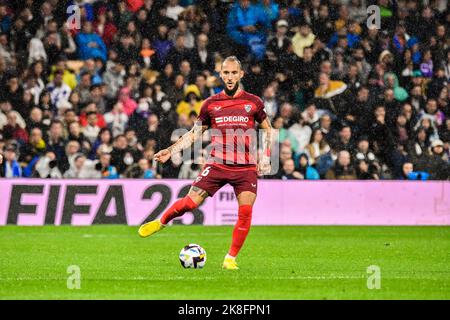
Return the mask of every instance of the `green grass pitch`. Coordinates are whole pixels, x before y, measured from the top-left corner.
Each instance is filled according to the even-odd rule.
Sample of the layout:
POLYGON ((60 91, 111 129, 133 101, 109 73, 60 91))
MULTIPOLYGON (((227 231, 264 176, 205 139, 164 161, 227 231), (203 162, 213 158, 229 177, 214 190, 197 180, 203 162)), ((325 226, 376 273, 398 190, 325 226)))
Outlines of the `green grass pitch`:
POLYGON ((149 238, 141 239, 137 234, 137 227, 113 225, 99 225, 87 227, 54 226, 36 227, 24 227, 12 226, 0 227, 0 299, 450 299, 450 227, 362 227, 332 226, 328 227, 302 226, 254 226, 238 259, 240 271, 226 271, 221 269, 221 262, 230 244, 232 226, 213 227, 197 226, 172 226, 149 238), (182 246, 191 243, 198 243, 207 250, 207 260, 205 268, 200 270, 183 269, 177 258, 182 246), (372 265, 379 266, 381 273, 381 289, 368 289, 367 285, 369 274, 366 269, 372 265), (71 275, 66 271, 70 265, 79 266, 81 274, 81 289, 67 289, 67 280, 71 275))

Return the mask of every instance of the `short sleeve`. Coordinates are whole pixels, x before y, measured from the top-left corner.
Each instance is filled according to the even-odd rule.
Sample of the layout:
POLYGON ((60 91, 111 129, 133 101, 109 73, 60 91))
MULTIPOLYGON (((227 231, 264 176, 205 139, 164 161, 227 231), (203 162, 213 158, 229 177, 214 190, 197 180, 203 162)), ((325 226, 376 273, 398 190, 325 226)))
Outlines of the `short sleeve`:
POLYGON ((208 99, 206 100, 205 100, 201 107, 200 112, 198 119, 199 122, 200 120, 203 126, 207 125, 209 127, 211 124, 211 120, 210 115, 208 109, 209 103, 210 105, 210 100, 208 99))
POLYGON ((255 119, 258 123, 262 123, 266 118, 267 116, 263 102, 260 98, 257 98, 255 104, 256 104, 256 108, 255 119))

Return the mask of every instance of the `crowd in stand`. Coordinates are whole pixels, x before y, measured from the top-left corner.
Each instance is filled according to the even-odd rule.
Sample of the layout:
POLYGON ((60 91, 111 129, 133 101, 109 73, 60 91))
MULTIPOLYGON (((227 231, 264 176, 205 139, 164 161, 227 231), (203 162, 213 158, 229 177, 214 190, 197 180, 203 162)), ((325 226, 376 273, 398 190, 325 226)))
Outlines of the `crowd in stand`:
POLYGON ((204 157, 187 161, 175 156, 165 165, 155 165, 153 154, 177 140, 174 129, 191 129, 204 100, 222 90, 219 74, 221 63, 227 55, 237 55, 241 60, 246 74, 241 83, 242 88, 261 97, 273 126, 278 132, 280 167, 277 174, 263 177, 269 179, 373 179, 448 180, 450 176, 450 11, 446 0, 421 1, 417 0, 256 0, 124 0, 120 1, 92 0, 0 0, 0 141, 0 177, 83 178, 195 178, 201 170, 204 157), (376 5, 375 13, 366 12, 369 5, 376 5))

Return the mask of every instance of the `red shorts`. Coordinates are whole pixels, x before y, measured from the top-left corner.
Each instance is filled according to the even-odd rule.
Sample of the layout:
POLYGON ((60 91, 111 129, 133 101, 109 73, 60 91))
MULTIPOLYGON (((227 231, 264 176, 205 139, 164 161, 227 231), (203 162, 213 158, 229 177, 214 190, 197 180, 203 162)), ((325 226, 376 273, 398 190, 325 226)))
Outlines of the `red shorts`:
POLYGON ((211 197, 221 188, 228 183, 233 187, 236 196, 245 191, 249 191, 257 194, 257 172, 255 167, 237 168, 224 165, 211 164, 207 164, 195 180, 192 185, 206 191, 211 197))

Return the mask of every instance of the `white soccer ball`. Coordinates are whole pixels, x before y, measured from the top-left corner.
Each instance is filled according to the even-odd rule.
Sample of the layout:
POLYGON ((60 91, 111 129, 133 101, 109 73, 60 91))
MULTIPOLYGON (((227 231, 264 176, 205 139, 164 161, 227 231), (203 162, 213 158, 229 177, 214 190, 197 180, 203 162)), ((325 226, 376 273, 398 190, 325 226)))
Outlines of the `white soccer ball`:
POLYGON ((189 244, 184 247, 181 251, 179 255, 179 259, 181 264, 184 268, 203 268, 206 262, 206 252, 200 245, 194 244, 189 244))

